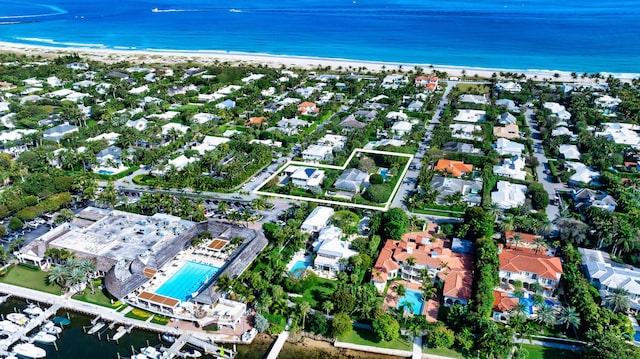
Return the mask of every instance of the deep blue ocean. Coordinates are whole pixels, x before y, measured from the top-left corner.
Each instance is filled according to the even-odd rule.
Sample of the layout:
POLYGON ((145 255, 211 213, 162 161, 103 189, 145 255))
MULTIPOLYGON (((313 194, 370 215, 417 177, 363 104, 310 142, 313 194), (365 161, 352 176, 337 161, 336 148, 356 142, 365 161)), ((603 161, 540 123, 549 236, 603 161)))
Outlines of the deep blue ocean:
POLYGON ((401 0, 236 0, 230 1, 208 0, 38 0, 30 1, 3 0, 0 9, 0 22, 31 21, 35 22, 0 26, 0 40, 50 46, 82 46, 100 48, 115 48, 197 50, 211 50, 380 61, 396 63, 450 65, 508 69, 540 69, 585 72, 640 73, 640 1, 636 0, 401 0))

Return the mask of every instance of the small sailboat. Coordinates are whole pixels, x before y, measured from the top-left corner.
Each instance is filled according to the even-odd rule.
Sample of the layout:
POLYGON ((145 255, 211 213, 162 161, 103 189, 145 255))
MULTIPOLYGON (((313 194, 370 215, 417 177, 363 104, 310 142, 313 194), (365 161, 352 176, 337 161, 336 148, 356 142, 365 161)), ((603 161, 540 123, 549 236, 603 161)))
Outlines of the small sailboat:
POLYGON ((43 331, 41 331, 32 337, 34 341, 34 342, 39 343, 47 344, 51 344, 55 342, 57 338, 53 335, 47 333, 43 331))
POLYGON ((46 352, 45 350, 34 345, 29 343, 21 343, 14 346, 13 350, 13 354, 14 354, 20 357, 36 359, 42 358, 46 357, 46 352))

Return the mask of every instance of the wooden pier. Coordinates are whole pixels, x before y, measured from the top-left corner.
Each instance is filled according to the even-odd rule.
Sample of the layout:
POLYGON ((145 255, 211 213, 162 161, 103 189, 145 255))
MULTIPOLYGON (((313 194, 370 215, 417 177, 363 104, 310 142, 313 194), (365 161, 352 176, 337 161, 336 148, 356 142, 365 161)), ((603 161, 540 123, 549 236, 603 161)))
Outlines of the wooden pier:
POLYGON ((190 334, 183 334, 174 342, 170 348, 163 352, 162 357, 163 359, 167 359, 181 356, 181 350, 187 343, 204 351, 203 354, 215 357, 216 358, 234 358, 236 354, 234 350, 224 348, 212 342, 208 342, 195 337, 190 334))

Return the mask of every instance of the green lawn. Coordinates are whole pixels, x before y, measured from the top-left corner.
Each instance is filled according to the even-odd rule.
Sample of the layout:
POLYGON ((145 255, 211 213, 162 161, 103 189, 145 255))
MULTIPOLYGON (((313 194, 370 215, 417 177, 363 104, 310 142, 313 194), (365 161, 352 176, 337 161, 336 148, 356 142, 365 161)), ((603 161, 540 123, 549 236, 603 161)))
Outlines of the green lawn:
POLYGON ((112 308, 116 308, 112 303, 112 298, 108 294, 105 289, 100 290, 99 287, 102 283, 101 279, 94 281, 95 293, 91 294, 91 288, 87 287, 84 291, 73 296, 73 299, 98 305, 105 307, 112 308))
POLYGON ((558 349, 554 348, 548 348, 540 346, 528 344, 524 344, 521 346, 529 352, 527 359, 573 359, 573 358, 577 359, 581 357, 578 354, 574 353, 569 350, 558 349))
POLYGON ((333 293, 336 289, 336 282, 334 281, 322 278, 317 278, 316 281, 317 281, 316 285, 305 290, 302 294, 302 299, 310 303, 313 308, 320 308, 322 302, 329 299, 333 293))
POLYGON ((390 349, 405 350, 410 351, 412 347, 411 343, 401 338, 388 342, 379 341, 375 334, 369 330, 358 328, 353 328, 352 332, 338 338, 341 341, 361 345, 371 346, 390 349))
POLYGON ((49 285, 47 280, 48 272, 27 268, 20 266, 12 266, 5 275, 0 278, 0 282, 28 288, 60 296, 62 288, 56 284, 49 285))
POLYGON ((478 92, 478 91, 483 94, 488 94, 490 90, 488 86, 484 85, 474 84, 457 84, 456 86, 461 92, 465 93, 478 92))
POLYGON ((464 359, 464 355, 453 349, 441 348, 423 348, 423 353, 430 354, 447 357, 453 358, 464 359))

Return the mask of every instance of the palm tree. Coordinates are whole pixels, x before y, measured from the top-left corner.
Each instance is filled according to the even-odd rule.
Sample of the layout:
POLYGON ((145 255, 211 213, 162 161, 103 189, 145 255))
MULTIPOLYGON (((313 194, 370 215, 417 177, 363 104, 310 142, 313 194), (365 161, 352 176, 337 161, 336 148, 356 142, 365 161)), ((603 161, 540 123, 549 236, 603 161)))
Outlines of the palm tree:
POLYGON ((616 312, 626 312, 629 310, 630 306, 629 292, 624 288, 620 287, 621 288, 615 288, 607 293, 604 301, 606 306, 612 310, 616 312))
POLYGON ((537 317, 537 321, 545 325, 550 327, 556 324, 557 320, 555 311, 553 307, 549 305, 543 304, 538 309, 536 313, 537 317))
POLYGON ((560 324, 565 324, 565 332, 571 325, 575 334, 576 329, 580 326, 581 321, 580 317, 578 313, 574 307, 569 306, 567 307, 563 307, 560 313, 559 320, 560 324))
POLYGON ((510 239, 510 240, 512 244, 515 244, 515 249, 517 249, 518 245, 522 243, 522 237, 520 233, 514 233, 510 239))
POLYGON ((535 239, 535 253, 537 253, 546 246, 546 242, 543 236, 536 236, 535 239))
POLYGON ((328 315, 334 308, 334 306, 332 302, 327 300, 322 303, 322 310, 328 315))
POLYGON ((228 276, 229 275, 223 274, 216 280, 215 285, 218 291, 223 293, 226 294, 232 287, 232 279, 228 276))
POLYGON ((406 294, 406 289, 404 285, 400 284, 399 284, 395 286, 394 290, 399 299, 405 296, 406 294))
POLYGON ((68 269, 63 266, 55 266, 49 273, 47 277, 47 280, 49 284, 57 284, 66 289, 67 283, 68 269))
POLYGON ((305 301, 303 301, 298 304, 298 310, 302 316, 303 322, 302 328, 306 327, 305 326, 306 315, 308 314, 311 309, 309 302, 305 301))
POLYGON ((83 260, 77 263, 77 267, 81 269, 84 273, 85 275, 85 279, 88 283, 90 286, 92 295, 93 294, 95 294, 95 289, 93 283, 93 278, 95 273, 97 269, 96 263, 94 261, 90 260, 83 260))

